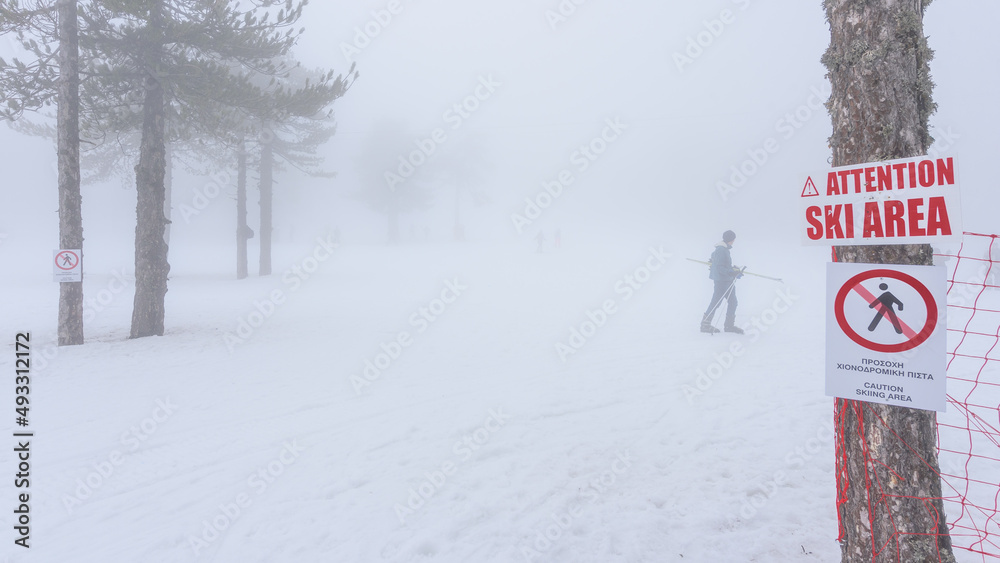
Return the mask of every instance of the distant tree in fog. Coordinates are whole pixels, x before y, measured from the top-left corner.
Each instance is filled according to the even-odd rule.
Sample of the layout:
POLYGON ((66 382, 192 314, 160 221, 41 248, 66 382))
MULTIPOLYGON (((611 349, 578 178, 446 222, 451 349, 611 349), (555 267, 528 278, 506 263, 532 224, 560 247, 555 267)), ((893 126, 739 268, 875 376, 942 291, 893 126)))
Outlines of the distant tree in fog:
MULTIPOLYGON (((61 119, 56 131, 59 140, 87 140, 88 146, 105 147, 95 151, 98 175, 114 172, 133 159, 138 196, 135 253, 136 289, 130 337, 163 334, 165 296, 169 269, 165 234, 169 223, 169 146, 198 144, 228 147, 230 156, 244 140, 266 129, 281 135, 263 144, 269 154, 276 149, 284 160, 309 168, 307 153, 333 132, 317 125, 327 104, 344 93, 346 82, 331 73, 304 73, 286 56, 302 31, 293 29, 306 2, 252 3, 246 7, 235 1, 165 0, 121 0, 117 2, 87 2, 80 7, 80 51, 86 79, 80 84, 81 116, 71 125, 61 119), (125 147, 139 147, 133 154, 125 147)), ((61 73, 55 62, 67 49, 59 49, 57 23, 77 23, 77 17, 56 18, 56 10, 76 9, 75 0, 39 0, 33 3, 0 0, 0 33, 14 34, 34 60, 0 61, 0 113, 12 119, 54 103, 59 82, 72 83, 76 75, 61 73)), ((72 152, 60 143, 60 194, 65 180, 76 180, 76 195, 65 200, 79 205, 79 172, 63 166, 63 156, 72 152)), ((78 249, 82 243, 82 221, 76 218, 75 241, 61 243, 78 249)))
POLYGON ((453 239, 464 240, 466 235, 462 216, 463 202, 469 202, 476 206, 483 206, 490 201, 486 186, 492 166, 487 157, 481 141, 477 136, 471 138, 452 141, 441 147, 440 152, 428 166, 429 170, 428 174, 430 181, 444 189, 450 189, 454 191, 453 239))
POLYGON ((400 124, 384 122, 367 135, 360 157, 356 162, 356 169, 360 184, 351 196, 367 205, 371 210, 387 215, 387 242, 392 245, 400 241, 399 219, 401 214, 426 210, 431 206, 433 196, 426 182, 427 172, 423 166, 414 166, 405 183, 387 182, 387 174, 394 173, 414 148, 409 136, 400 124))
POLYGON ((259 275, 271 274, 271 237, 273 230, 273 188, 276 165, 285 164, 309 175, 331 177, 335 174, 322 168, 323 157, 318 154, 319 148, 335 134, 336 128, 331 105, 346 93, 358 76, 355 65, 351 66, 346 75, 334 75, 334 71, 308 70, 288 59, 284 63, 290 70, 279 78, 268 83, 267 90, 274 97, 269 103, 255 109, 260 169, 260 251, 259 275))
POLYGON ((276 13, 253 5, 244 10, 236 2, 204 2, 193 0, 124 0, 113 4, 89 3, 84 17, 105 24, 91 31, 88 42, 100 56, 94 87, 109 97, 100 117, 107 129, 127 130, 137 115, 141 115, 141 135, 138 164, 135 169, 138 194, 135 251, 136 289, 130 338, 163 334, 168 272, 165 205, 166 152, 168 115, 173 112, 182 117, 170 123, 172 131, 183 137, 190 137, 204 125, 239 113, 241 106, 259 97, 249 79, 258 73, 276 75, 283 71, 270 62, 288 51, 298 36, 289 28, 300 18, 302 5, 289 3, 276 13))

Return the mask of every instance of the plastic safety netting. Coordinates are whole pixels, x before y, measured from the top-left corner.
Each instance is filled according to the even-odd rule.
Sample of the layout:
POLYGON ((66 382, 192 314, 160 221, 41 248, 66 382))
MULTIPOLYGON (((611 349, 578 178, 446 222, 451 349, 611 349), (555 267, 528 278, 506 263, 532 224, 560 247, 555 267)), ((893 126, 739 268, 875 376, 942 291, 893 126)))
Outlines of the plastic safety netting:
POLYGON ((982 556, 982 560, 1000 560, 1000 240, 997 236, 966 233, 960 247, 953 252, 943 251, 935 256, 936 263, 945 263, 948 271, 948 411, 938 416, 938 448, 943 489, 942 493, 954 546, 982 556))
MULTIPOLYGON (((947 271, 947 348, 947 412, 938 414, 938 458, 942 490, 940 500, 944 507, 948 532, 958 561, 1000 562, 1000 237, 966 232, 959 246, 935 252, 935 264, 944 264, 947 271)), ((865 403, 856 401, 838 402, 837 425, 842 431, 848 419, 867 422, 881 429, 878 437, 866 436, 864 450, 865 484, 869 518, 893 518, 889 503, 916 502, 925 505, 932 522, 940 524, 929 498, 894 498, 886 492, 885 479, 906 479, 869 454, 868 441, 892 439, 916 456, 918 449, 908 444, 865 403)), ((899 561, 899 547, 906 535, 936 536, 942 533, 936 525, 926 530, 914 530, 904 522, 891 521, 891 537, 872 537, 872 561, 899 561)), ((845 502, 848 488, 847 454, 840 437, 837 449, 838 507, 845 502)), ((858 421, 858 431, 863 432, 864 423, 858 421)), ((929 469, 938 472, 925 460, 921 459, 929 469)), ((841 540, 845 532, 841 523, 841 540)))

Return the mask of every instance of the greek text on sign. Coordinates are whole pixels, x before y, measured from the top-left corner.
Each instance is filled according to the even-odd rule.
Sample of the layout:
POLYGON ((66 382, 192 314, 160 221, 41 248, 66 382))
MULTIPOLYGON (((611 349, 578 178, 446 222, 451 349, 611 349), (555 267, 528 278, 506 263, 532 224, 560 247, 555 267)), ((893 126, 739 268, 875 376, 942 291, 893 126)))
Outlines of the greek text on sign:
POLYGON ((828 269, 826 380, 826 394, 830 396, 944 412, 946 403, 946 375, 945 270, 939 266, 919 266, 830 263, 828 269))
POLYGON ((82 270, 81 259, 82 253, 80 249, 61 249, 53 252, 53 277, 55 282, 82 282, 82 270))
POLYGON ((957 241, 962 233, 960 195, 955 157, 932 158, 924 157, 869 163, 836 168, 823 173, 808 176, 801 191, 801 224, 804 244, 843 245, 902 244, 957 241))

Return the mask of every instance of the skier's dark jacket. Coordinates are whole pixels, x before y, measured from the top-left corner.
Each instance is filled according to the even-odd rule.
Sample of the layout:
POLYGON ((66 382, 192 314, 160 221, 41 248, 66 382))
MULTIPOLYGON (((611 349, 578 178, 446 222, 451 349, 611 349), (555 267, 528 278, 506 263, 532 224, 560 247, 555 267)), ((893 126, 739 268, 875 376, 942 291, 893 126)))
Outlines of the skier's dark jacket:
POLYGON ((711 264, 709 277, 717 282, 730 283, 734 281, 738 274, 738 270, 733 267, 730 250, 731 247, 726 242, 718 242, 711 256, 710 260, 711 264))

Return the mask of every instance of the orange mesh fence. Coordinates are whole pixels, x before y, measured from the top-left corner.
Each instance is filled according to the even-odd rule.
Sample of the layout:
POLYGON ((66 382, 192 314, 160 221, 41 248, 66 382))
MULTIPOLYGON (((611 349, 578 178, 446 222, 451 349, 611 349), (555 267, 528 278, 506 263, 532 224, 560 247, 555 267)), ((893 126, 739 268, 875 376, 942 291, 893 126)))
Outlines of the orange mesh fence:
POLYGON ((944 502, 954 546, 982 556, 982 561, 1000 561, 1000 240, 997 236, 966 233, 957 251, 937 253, 935 262, 944 262, 948 269, 948 411, 938 416, 938 443, 944 502))
MULTIPOLYGON (((947 385, 948 412, 938 414, 938 451, 943 503, 954 550, 959 562, 1000 562, 1000 237, 966 232, 958 249, 935 253, 935 264, 945 264, 948 275, 947 327, 948 332, 947 385)), ((887 503, 889 498, 878 475, 869 469, 879 461, 869 457, 865 449, 865 487, 869 503, 887 503)), ((892 528, 897 531, 889 538, 872 538, 873 559, 885 560, 898 551, 903 526, 894 521, 892 528)), ((855 412, 859 432, 864 433, 864 419, 879 416, 862 402, 846 400, 836 414, 838 428, 843 428, 848 410, 855 412)), ((840 438, 837 444, 837 465, 838 507, 845 502, 848 488, 845 451, 840 438)), ((877 423, 894 436, 893 432, 880 418, 877 423)), ((935 528, 924 531, 919 535, 938 535, 935 528)), ((908 499, 924 502, 933 515, 929 499, 908 499)), ((877 512, 892 518, 891 512, 880 508, 877 512)), ((869 519, 874 518, 875 507, 870 506, 869 519)), ((902 444, 917 456, 916 451, 907 444, 902 444)), ((882 467, 891 473, 893 468, 882 467)))

